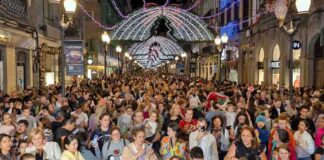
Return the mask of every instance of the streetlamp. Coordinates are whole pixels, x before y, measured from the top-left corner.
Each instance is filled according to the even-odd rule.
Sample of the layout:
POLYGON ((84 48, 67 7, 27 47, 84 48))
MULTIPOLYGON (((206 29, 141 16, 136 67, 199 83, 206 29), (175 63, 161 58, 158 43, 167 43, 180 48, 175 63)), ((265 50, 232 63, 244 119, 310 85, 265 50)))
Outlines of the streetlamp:
POLYGON ((118 55, 117 66, 117 73, 119 76, 119 67, 120 55, 121 51, 122 53, 122 48, 118 45, 117 44, 116 51, 118 55))
POLYGON ((218 61, 219 71, 219 75, 218 73, 219 78, 218 78, 220 82, 222 78, 221 75, 221 71, 222 73, 221 68, 221 56, 223 51, 226 46, 226 43, 227 45, 229 39, 226 33, 225 33, 220 37, 218 34, 217 36, 214 41, 215 41, 215 44, 217 49, 219 53, 218 61))
POLYGON ((175 58, 175 61, 178 61, 179 59, 179 57, 177 55, 175 58))
POLYGON ((105 30, 101 37, 103 42, 104 42, 105 46, 104 55, 104 75, 106 79, 107 76, 107 54, 110 41, 110 38, 107 32, 105 30))
MULTIPOLYGON (((289 9, 285 10, 286 5, 281 5, 276 7, 276 8, 279 7, 278 11, 276 12, 275 13, 277 20, 278 18, 279 24, 279 28, 283 30, 289 37, 290 41, 290 51, 288 56, 289 66, 289 100, 291 105, 293 101, 293 47, 292 49, 293 38, 296 32, 298 27, 299 27, 300 21, 297 22, 295 26, 294 25, 292 20, 289 27, 286 27, 284 24, 285 17, 286 19, 287 11, 289 9), (282 12, 280 12, 280 8, 283 8, 282 12)), ((311 4, 311 0, 296 0, 295 3, 296 8, 299 15, 304 14, 308 14, 311 4)), ((301 18, 304 20, 305 20, 305 18, 301 18)))
POLYGON ((70 14, 75 12, 76 8, 77 5, 75 0, 64 0, 64 7, 66 11, 66 13, 70 14))

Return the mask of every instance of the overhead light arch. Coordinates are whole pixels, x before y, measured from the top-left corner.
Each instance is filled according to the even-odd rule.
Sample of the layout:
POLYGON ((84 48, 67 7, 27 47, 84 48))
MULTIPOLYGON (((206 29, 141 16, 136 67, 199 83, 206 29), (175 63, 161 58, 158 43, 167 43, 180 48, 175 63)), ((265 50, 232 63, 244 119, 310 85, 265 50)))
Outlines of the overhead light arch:
POLYGON ((198 18, 199 17, 194 14, 186 11, 179 8, 170 6, 171 7, 154 7, 138 10, 129 15, 129 18, 124 20, 118 24, 116 28, 111 32, 112 40, 123 41, 144 41, 148 39, 152 34, 152 28, 156 23, 159 18, 164 18, 171 23, 169 27, 173 30, 172 35, 167 35, 180 41, 197 42, 211 41, 214 40, 214 36, 209 30, 206 23, 198 18))
POLYGON ((165 61, 170 61, 174 60, 175 56, 179 56, 184 52, 182 48, 174 41, 170 39, 164 37, 156 36, 151 37, 151 38, 144 42, 138 43, 133 44, 127 51, 136 61, 142 65, 147 68, 150 68, 159 64, 165 61))

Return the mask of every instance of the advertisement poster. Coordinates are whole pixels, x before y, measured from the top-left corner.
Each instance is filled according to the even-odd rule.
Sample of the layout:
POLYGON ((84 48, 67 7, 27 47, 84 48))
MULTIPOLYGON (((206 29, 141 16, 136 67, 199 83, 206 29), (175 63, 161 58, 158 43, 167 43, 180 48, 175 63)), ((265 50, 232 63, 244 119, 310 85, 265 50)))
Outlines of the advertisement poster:
POLYGON ((17 86, 19 90, 19 91, 23 91, 24 89, 24 66, 17 66, 17 86))
POLYGON ((66 57, 66 68, 67 66, 66 72, 67 76, 83 75, 84 73, 83 69, 84 71, 83 60, 84 62, 83 55, 83 46, 82 41, 65 41, 64 44, 64 53, 66 57))

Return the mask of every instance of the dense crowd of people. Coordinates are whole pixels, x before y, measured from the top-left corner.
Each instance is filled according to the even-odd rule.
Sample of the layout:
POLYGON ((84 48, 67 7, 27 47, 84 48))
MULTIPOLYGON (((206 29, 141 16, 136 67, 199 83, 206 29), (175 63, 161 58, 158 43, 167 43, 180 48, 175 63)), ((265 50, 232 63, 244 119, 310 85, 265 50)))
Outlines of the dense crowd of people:
POLYGON ((65 88, 65 94, 62 94, 60 86, 50 85, 43 94, 37 94, 33 88, 26 89, 22 92, 0 93, 0 112, 1 116, 0 133, 0 160, 155 160, 159 159, 168 160, 266 160, 324 160, 324 89, 295 88, 292 102, 289 101, 289 91, 284 88, 254 84, 238 84, 234 82, 226 81, 221 82, 170 75, 144 74, 125 77, 112 77, 104 79, 82 79, 65 88))

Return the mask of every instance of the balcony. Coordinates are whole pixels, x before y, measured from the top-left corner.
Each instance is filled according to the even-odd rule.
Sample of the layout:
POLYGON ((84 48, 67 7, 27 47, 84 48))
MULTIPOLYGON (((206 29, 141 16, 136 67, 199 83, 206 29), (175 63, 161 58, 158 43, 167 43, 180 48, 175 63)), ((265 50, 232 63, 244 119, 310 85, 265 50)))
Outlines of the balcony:
POLYGON ((19 23, 26 24, 28 15, 27 12, 27 7, 28 3, 27 0, 0 0, 0 17, 4 17, 10 20, 14 20, 18 22, 19 23))

